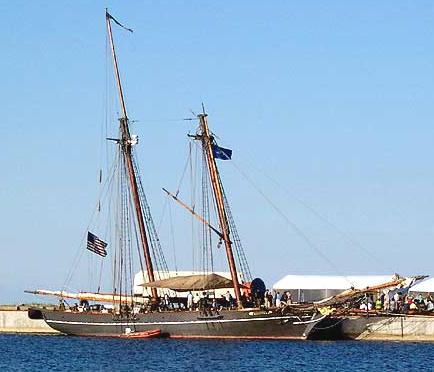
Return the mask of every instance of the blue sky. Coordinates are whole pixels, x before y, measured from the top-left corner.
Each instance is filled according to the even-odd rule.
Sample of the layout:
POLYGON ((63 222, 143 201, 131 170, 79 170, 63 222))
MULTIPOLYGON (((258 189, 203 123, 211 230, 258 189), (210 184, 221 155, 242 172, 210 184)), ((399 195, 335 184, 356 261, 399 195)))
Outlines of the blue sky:
MULTIPOLYGON (((108 6, 115 17, 136 31, 132 35, 116 28, 115 33, 130 119, 138 120, 133 129, 141 138, 139 158, 151 207, 157 220, 161 216, 165 200, 160 187, 176 188, 186 158, 186 133, 195 129, 190 122, 175 121, 199 111, 201 102, 205 102, 212 130, 234 151, 234 163, 220 163, 221 171, 252 271, 270 284, 288 273, 344 273, 355 274, 399 272, 405 274, 433 273, 434 248, 434 108, 434 49, 432 44, 434 5, 427 1, 346 2, 244 1, 231 2, 215 1, 104 1, 45 2, 0 2, 2 18, 0 40, 3 55, 0 59, 2 116, 0 130, 2 183, 1 188, 0 302, 28 302, 33 299, 21 292, 32 287, 57 288, 63 284, 98 194, 97 177, 100 158, 100 128, 103 121, 106 74, 104 8, 108 6), (242 169, 292 223, 296 224, 334 265, 322 260, 236 169, 242 169), (303 204, 317 211, 322 219, 303 204)), ((189 249, 183 238, 184 211, 175 212, 177 265, 189 270, 189 249)), ((163 229, 161 238, 170 264, 173 253, 163 229)))

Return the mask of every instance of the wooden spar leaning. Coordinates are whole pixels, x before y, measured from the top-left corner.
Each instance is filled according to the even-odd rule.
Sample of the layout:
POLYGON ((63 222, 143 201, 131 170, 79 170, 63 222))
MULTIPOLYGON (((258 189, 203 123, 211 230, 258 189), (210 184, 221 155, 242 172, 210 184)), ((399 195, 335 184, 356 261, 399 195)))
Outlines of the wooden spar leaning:
POLYGON ((375 293, 383 289, 387 289, 402 288, 400 289, 410 288, 415 282, 426 278, 426 275, 417 275, 419 276, 407 277, 398 277, 388 282, 364 288, 365 289, 356 289, 352 288, 344 291, 333 296, 313 303, 316 305, 327 306, 336 305, 342 303, 360 295, 368 293, 375 293))
POLYGON ((220 227, 224 242, 233 285, 236 299, 239 308, 242 308, 242 304, 239 281, 231 244, 229 236, 229 227, 223 199, 223 194, 219 179, 218 171, 212 147, 212 139, 209 130, 207 120, 207 114, 198 114, 198 116, 200 123, 200 138, 206 155, 209 172, 214 193, 217 206, 220 227))
MULTIPOLYGON (((135 208, 136 216, 139 228, 142 245, 145 261, 147 271, 148 281, 155 281, 153 266, 150 253, 148 240, 143 217, 143 213, 138 191, 137 180, 133 164, 131 151, 132 149, 132 142, 128 124, 128 118, 123 93, 119 72, 118 65, 111 28, 111 15, 106 11, 106 21, 113 61, 115 75, 122 112, 121 118, 119 119, 122 138, 120 142, 122 150, 127 167, 130 187, 135 208)), ((157 292, 156 288, 151 288, 151 292, 153 299, 157 298, 157 292)))
POLYGON ((224 238, 222 233, 217 229, 211 225, 208 221, 198 214, 191 208, 176 196, 164 188, 163 187, 163 191, 179 204, 184 208, 190 212, 194 217, 207 226, 213 231, 222 239, 224 238))

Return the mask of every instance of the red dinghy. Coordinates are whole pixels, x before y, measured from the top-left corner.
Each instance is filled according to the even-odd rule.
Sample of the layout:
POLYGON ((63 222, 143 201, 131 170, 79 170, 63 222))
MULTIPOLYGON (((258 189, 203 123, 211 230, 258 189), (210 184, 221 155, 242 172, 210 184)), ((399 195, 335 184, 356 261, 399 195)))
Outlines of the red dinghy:
POLYGON ((140 338, 155 338, 160 336, 161 334, 161 330, 159 329, 155 330, 154 330, 139 332, 132 332, 121 335, 118 337, 123 338, 133 339, 140 338))

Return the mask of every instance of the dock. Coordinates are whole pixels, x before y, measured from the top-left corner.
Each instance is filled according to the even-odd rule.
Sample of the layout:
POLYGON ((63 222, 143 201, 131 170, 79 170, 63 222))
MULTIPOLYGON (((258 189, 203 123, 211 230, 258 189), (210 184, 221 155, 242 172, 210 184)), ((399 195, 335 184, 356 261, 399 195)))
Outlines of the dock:
POLYGON ((57 331, 56 331, 47 325, 44 320, 33 320, 28 317, 28 306, 24 305, 17 306, 15 305, 2 305, 0 308, 0 333, 12 333, 35 334, 61 334, 57 331))
POLYGON ((430 342, 434 342, 434 316, 418 315, 401 315, 403 316, 389 317, 385 318, 379 321, 374 320, 374 318, 358 317, 351 317, 346 321, 343 322, 342 327, 344 333, 349 335, 354 334, 360 334, 354 339, 359 340, 386 341, 405 341, 412 342, 417 341, 430 342))

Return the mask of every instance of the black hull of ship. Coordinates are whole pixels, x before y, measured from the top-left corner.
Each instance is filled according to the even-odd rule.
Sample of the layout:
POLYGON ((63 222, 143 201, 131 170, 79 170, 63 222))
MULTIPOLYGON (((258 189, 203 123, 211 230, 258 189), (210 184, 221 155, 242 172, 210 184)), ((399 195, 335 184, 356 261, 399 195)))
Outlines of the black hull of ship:
POLYGON ((222 311, 218 317, 201 317, 198 312, 159 312, 144 314, 138 314, 134 319, 118 318, 110 314, 86 312, 80 313, 76 312, 43 310, 32 310, 39 313, 50 327, 64 334, 82 336, 118 337, 129 332, 141 332, 159 329, 162 337, 178 338, 215 339, 267 339, 298 340, 309 339, 311 334, 316 339, 328 339, 327 332, 332 331, 333 327, 328 317, 320 316, 303 316, 283 315, 261 311, 222 311), (328 329, 325 334, 321 329, 328 329))

